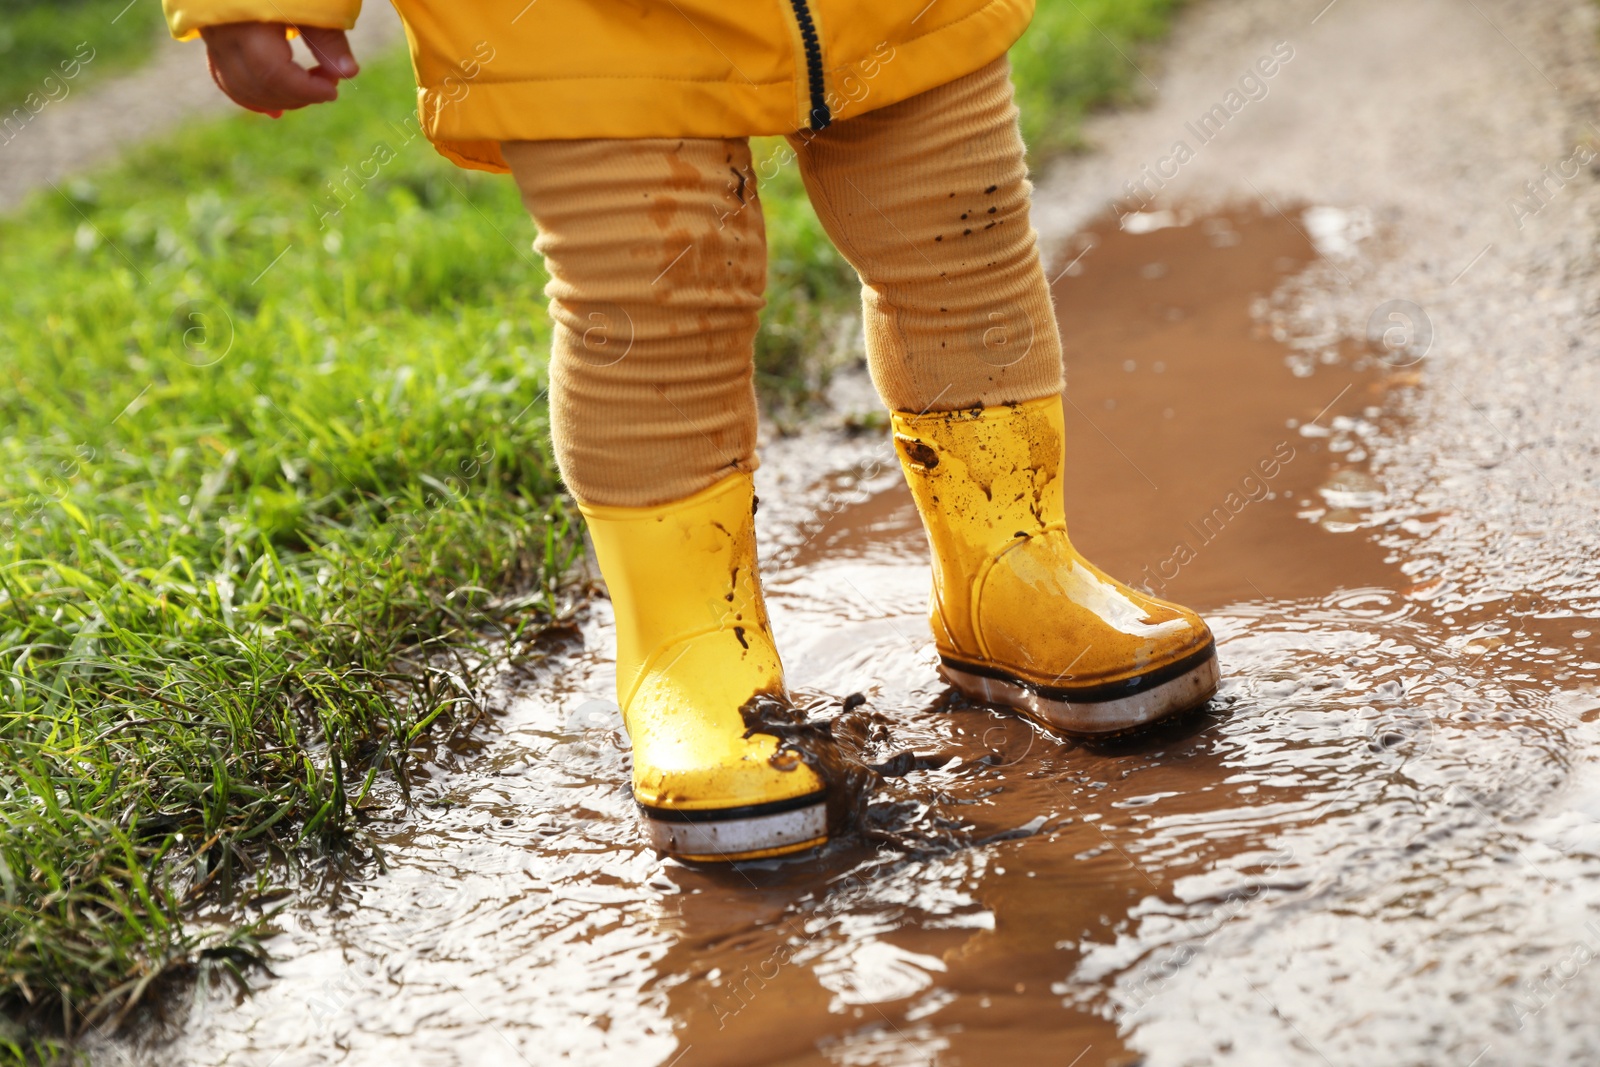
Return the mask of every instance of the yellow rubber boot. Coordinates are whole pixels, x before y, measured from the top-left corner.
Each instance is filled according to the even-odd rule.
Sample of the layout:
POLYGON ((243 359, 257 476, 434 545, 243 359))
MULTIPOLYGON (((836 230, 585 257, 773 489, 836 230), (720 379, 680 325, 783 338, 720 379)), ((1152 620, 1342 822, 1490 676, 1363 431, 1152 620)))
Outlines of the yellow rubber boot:
POLYGON ((1064 421, 1060 398, 1050 397, 1013 405, 923 414, 895 413, 893 421, 897 451, 928 536, 933 558, 932 625, 945 679, 975 700, 1015 707, 1048 727, 1079 735, 1114 734, 1199 706, 1216 691, 1218 671, 1213 638, 1203 619, 1191 611, 1127 588, 1086 561, 1069 542, 1064 513, 1064 421))
POLYGON ((740 708, 755 694, 785 695, 782 667, 771 637, 757 566, 753 485, 748 473, 735 473, 690 498, 650 508, 581 506, 615 612, 618 700, 633 747, 633 789, 653 845, 662 852, 689 860, 735 860, 781 855, 824 843, 827 838, 826 791, 822 780, 790 750, 779 755, 776 737, 764 733, 748 737, 740 708))

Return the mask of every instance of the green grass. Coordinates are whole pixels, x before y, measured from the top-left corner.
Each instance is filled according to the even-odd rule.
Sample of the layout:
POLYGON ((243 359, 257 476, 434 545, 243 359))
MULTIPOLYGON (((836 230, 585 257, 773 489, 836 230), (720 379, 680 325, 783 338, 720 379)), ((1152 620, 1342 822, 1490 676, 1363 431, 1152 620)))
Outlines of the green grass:
POLYGON ((104 74, 120 70, 145 57, 160 40, 163 24, 159 1, 149 0, 0 0, 0 122, 10 116, 14 125, 0 128, 0 144, 19 134, 17 124, 24 121, 13 109, 36 112, 62 100, 104 74))
POLYGON ((1035 162, 1063 151, 1081 149, 1080 127, 1083 119, 1092 109, 1131 102, 1151 87, 1138 67, 1145 42, 1161 37, 1182 0, 1039 0, 1033 24, 1010 54, 1025 141, 1035 162))
MULTIPOLYGON (((510 181, 454 170, 411 134, 409 66, 397 57, 372 62, 339 102, 276 122, 244 115, 193 127, 0 222, 0 688, 0 1005, 0 1058, 43 1058, 30 1044, 116 1020, 162 978, 246 965, 258 956, 262 901, 327 861, 365 863, 361 808, 402 793, 412 751, 475 723, 474 675, 525 649, 557 612, 561 578, 580 542, 546 450, 544 273, 529 249, 532 233, 510 181)), ((758 343, 759 376, 771 402, 799 413, 850 351, 858 299, 853 275, 822 235, 790 164, 763 187, 772 254, 772 303, 758 343)), ((1086 12, 1126 50, 1159 30, 1170 3, 1043 4, 1039 25, 1015 53, 1034 143, 1068 147, 1088 102, 1126 91, 1132 73, 1081 19, 1086 12)))
POLYGON ((198 947, 225 961, 249 949, 247 938, 188 928, 181 918, 202 895, 241 903, 288 877, 285 860, 359 845, 354 807, 373 775, 404 774, 408 746, 473 708, 467 654, 485 635, 539 625, 576 541, 545 448, 543 274, 527 247, 532 234, 507 183, 451 170, 420 140, 405 145, 408 67, 397 60, 376 63, 346 100, 281 124, 247 116, 193 129, 0 225, 0 427, 0 520, 8 527, 0 569, 0 825, 0 960, 4 994, 40 1005, 71 1031, 118 1008, 141 980, 196 959, 198 947), (356 173, 381 143, 395 156, 320 230, 318 212, 338 204, 325 182, 348 163, 356 173))

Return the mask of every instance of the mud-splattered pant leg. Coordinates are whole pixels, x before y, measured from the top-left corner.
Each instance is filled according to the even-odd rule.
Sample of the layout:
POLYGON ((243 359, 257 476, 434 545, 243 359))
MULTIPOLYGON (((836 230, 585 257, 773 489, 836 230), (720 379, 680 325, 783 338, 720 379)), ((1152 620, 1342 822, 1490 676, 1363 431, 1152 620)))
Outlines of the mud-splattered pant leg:
MULTIPOLYGON (((734 470, 754 469, 756 425, 752 356, 766 273, 765 233, 744 140, 648 139, 506 143, 502 148, 540 233, 534 247, 545 257, 555 331, 551 370, 551 438, 569 491, 588 504, 645 507, 688 497, 734 470)), ((1030 195, 1008 68, 1005 60, 911 99, 791 139, 810 195, 830 235, 863 278, 869 362, 880 394, 891 408, 906 411, 947 410, 1043 397, 1061 389, 1061 347, 1029 217, 1030 195)))
POLYGON ((744 140, 652 139, 514 142, 501 146, 539 232, 534 247, 545 259, 554 336, 550 381, 552 439, 558 466, 571 493, 588 504, 641 507, 683 499, 736 470, 754 469, 757 418, 753 382, 753 347, 766 279, 765 230, 753 183, 748 143, 744 140))
POLYGON ((1061 350, 1052 306, 1029 213, 1031 194, 1007 61, 1003 58, 961 79, 904 101, 839 122, 821 132, 790 136, 810 197, 832 240, 862 276, 868 357, 873 380, 886 405, 897 411, 947 410, 1042 398, 1062 388, 1061 350))

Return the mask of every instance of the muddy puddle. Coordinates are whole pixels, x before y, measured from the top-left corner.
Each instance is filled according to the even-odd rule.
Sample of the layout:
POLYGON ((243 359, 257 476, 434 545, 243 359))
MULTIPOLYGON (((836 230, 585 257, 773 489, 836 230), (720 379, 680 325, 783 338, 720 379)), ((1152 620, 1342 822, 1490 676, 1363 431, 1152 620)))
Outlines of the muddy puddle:
MULTIPOLYGON (((1218 636, 1225 682, 1208 711, 1179 727, 1110 745, 1064 743, 1009 715, 955 701, 938 679, 925 622, 926 546, 884 437, 819 433, 771 442, 758 477, 770 613, 792 686, 824 714, 858 692, 867 754, 938 756, 882 784, 868 817, 897 833, 893 845, 846 839, 801 860, 691 870, 643 849, 627 789, 629 749, 613 702, 608 603, 600 601, 497 694, 503 713, 470 757, 440 749, 413 810, 373 820, 390 871, 296 903, 279 916, 272 977, 255 976, 249 995, 215 988, 171 1009, 176 1031, 97 1048, 95 1062, 183 1064, 620 1064, 699 1065, 1501 1063, 1579 1062, 1598 1042, 1585 1017, 1600 975, 1582 969, 1600 950, 1600 907, 1599 622, 1530 597, 1452 599, 1413 565, 1447 521, 1388 496, 1379 473, 1384 439, 1406 434, 1403 396, 1420 378, 1356 343, 1306 348, 1273 333, 1273 295, 1317 256, 1300 217, 1249 207, 1204 219, 1148 218, 1131 234, 1110 223, 1080 235, 1056 267, 1069 364, 1069 513, 1077 543, 1109 572, 1205 610, 1218 636)), ((1572 578, 1593 605, 1594 575, 1572 578)))

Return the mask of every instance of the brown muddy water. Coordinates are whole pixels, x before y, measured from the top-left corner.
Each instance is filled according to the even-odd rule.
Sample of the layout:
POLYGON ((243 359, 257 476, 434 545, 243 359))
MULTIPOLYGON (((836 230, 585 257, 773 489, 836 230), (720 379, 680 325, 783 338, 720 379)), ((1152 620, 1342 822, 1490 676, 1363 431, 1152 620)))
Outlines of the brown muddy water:
POLYGON ((790 682, 820 715, 861 693, 851 721, 873 759, 908 751, 931 758, 877 790, 868 818, 887 840, 844 839, 809 857, 704 870, 662 861, 643 846, 628 792, 628 746, 613 699, 608 604, 600 600, 497 694, 502 715, 468 752, 439 749, 412 808, 371 822, 390 870, 298 900, 279 917, 272 977, 255 976, 249 994, 214 988, 173 1009, 176 1033, 96 1048, 96 1062, 229 1065, 436 1064, 814 1065, 1461 1063, 1589 1062, 1599 1049, 1583 968, 1600 949, 1600 772, 1589 758, 1600 710, 1594 574, 1569 576, 1575 601, 1455 596, 1449 574, 1413 580, 1429 540, 1480 517, 1413 513, 1372 474, 1375 451, 1407 432, 1405 398, 1423 379, 1408 361, 1364 341, 1300 343, 1279 327, 1283 286, 1316 257, 1301 216, 1248 207, 1205 219, 1148 216, 1135 234, 1104 224, 1075 238, 1055 286, 1069 358, 1069 514, 1076 542, 1107 571, 1205 611, 1218 637, 1225 681, 1206 712, 1174 728, 1108 745, 1064 742, 1007 713, 963 704, 939 681, 926 624, 926 546, 885 437, 815 432, 770 443, 759 482, 767 596, 790 682))

